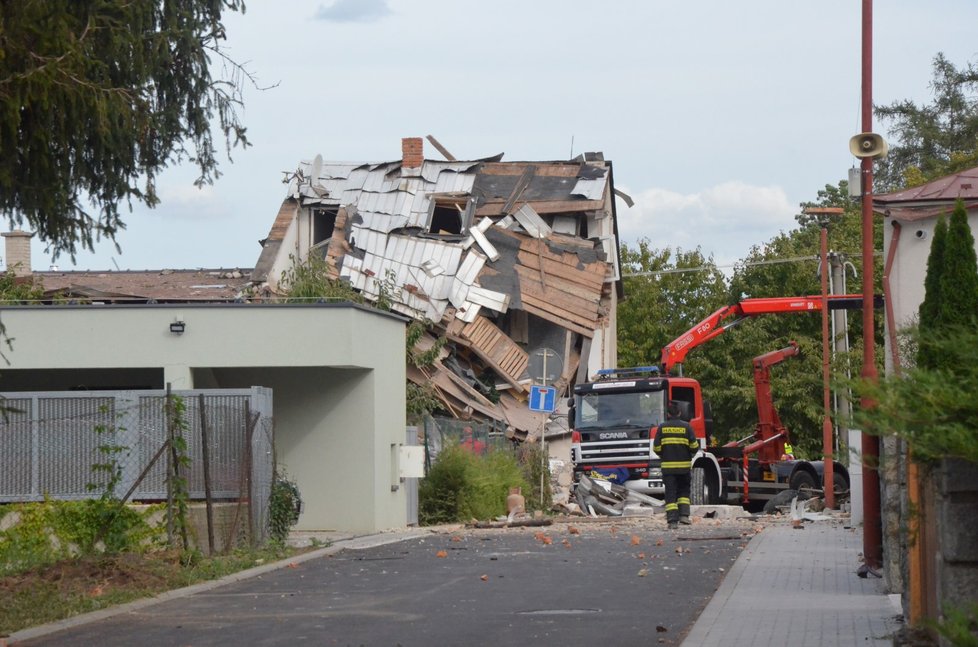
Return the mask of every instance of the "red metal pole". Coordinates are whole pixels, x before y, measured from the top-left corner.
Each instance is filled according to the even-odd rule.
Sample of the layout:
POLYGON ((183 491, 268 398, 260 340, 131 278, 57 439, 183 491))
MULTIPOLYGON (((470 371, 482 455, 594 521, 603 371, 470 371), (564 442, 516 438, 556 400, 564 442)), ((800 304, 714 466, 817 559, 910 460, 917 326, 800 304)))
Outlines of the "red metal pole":
POLYGON ((824 457, 823 482, 824 499, 826 507, 830 509, 835 509, 834 482, 834 454, 833 429, 830 414, 830 389, 829 385, 830 373, 828 286, 828 255, 827 230, 823 225, 820 236, 822 308, 823 398, 823 453, 824 457))
MULTIPOLYGON (((872 198, 873 192, 873 157, 862 157, 861 162, 862 190, 862 246, 863 268, 862 280, 863 304, 862 308, 864 356, 861 377, 866 380, 875 382, 879 379, 875 365, 875 335, 873 298, 874 292, 874 251, 872 198)), ((877 570, 882 564, 882 550, 879 463, 879 438, 863 432, 861 443, 863 470, 862 477, 864 522, 863 553, 866 566, 877 570)), ((872 132, 872 0, 862 0, 862 133, 872 132)), ((876 405, 870 398, 862 397, 860 405, 866 411, 876 405)))

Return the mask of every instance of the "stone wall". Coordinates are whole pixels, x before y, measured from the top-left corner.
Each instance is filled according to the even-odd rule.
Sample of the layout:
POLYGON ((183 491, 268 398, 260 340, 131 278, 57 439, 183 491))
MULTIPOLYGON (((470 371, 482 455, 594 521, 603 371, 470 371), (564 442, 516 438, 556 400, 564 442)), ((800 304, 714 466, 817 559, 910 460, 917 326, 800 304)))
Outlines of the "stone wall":
POLYGON ((937 600, 943 605, 959 606, 978 603, 978 465, 959 459, 943 460, 936 474, 936 515, 938 538, 936 569, 937 600))

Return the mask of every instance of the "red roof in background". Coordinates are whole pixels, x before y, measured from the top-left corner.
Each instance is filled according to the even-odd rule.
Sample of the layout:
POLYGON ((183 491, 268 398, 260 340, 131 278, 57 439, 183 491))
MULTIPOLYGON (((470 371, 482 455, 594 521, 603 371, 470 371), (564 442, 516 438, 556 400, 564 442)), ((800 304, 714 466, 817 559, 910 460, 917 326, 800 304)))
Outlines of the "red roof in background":
POLYGON ((978 167, 946 176, 919 186, 891 193, 874 196, 874 202, 886 205, 892 205, 896 203, 926 201, 955 201, 959 198, 966 200, 978 200, 978 167))
POLYGON ((897 220, 906 221, 916 221, 934 218, 943 214, 950 214, 956 201, 962 199, 968 212, 978 208, 978 167, 937 179, 922 185, 886 194, 876 195, 873 199, 875 210, 897 220))

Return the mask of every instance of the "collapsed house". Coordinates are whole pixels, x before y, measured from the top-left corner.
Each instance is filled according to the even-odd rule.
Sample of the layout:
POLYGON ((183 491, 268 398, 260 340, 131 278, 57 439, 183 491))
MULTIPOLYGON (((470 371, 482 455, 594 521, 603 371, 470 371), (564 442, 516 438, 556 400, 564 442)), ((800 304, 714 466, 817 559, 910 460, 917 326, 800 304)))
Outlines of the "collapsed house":
POLYGON ((288 290, 282 278, 295 264, 316 256, 326 262, 330 277, 345 281, 373 302, 383 299, 393 310, 433 325, 419 346, 430 348, 441 335, 448 341, 433 366, 408 368, 408 380, 432 387, 444 409, 456 418, 489 421, 505 429, 508 436, 522 439, 567 432, 565 421, 554 418, 555 429, 544 431, 548 416, 529 409, 527 399, 532 384, 553 385, 561 397, 572 383, 616 362, 616 303, 622 294, 612 166, 600 153, 589 153, 568 161, 502 162, 502 156, 459 162, 429 137, 448 160, 424 159, 422 138, 403 139, 401 160, 370 163, 329 162, 318 156, 286 174, 287 191, 251 277, 259 293, 280 294, 288 290))

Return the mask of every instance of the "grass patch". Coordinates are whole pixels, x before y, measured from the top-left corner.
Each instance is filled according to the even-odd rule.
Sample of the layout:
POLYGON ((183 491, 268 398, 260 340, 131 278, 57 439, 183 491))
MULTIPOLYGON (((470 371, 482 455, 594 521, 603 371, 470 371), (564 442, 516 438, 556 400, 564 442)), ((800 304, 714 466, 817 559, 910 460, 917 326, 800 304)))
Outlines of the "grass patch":
POLYGON ((24 629, 152 596, 167 591, 218 578, 250 568, 306 552, 308 548, 297 549, 274 543, 267 548, 252 550, 237 550, 227 555, 204 557, 197 552, 165 551, 89 556, 63 560, 27 571, 0 577, 0 636, 24 629))

